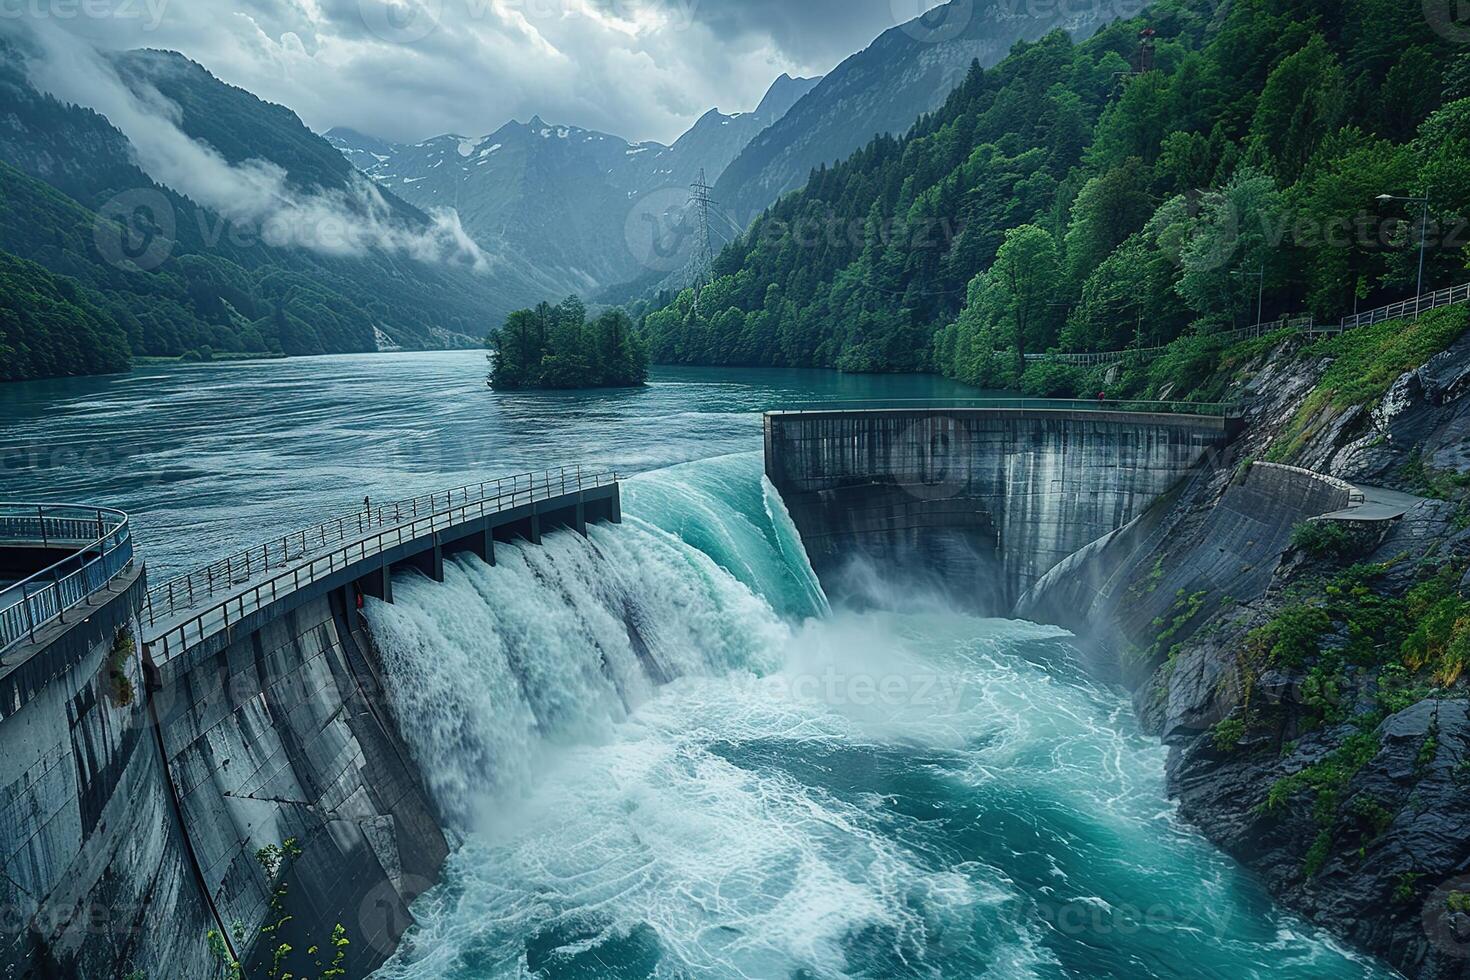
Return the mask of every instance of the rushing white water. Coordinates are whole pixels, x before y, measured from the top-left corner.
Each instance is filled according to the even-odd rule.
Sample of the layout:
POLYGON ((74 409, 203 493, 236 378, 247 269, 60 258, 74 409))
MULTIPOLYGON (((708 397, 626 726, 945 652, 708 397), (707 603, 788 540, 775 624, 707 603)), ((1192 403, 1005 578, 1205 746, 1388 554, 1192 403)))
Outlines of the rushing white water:
POLYGON ((435 797, 465 836, 438 885, 414 906, 420 923, 380 975, 393 978, 604 977, 1371 976, 1375 972, 1273 909, 1253 883, 1174 819, 1162 789, 1163 750, 1135 732, 1124 700, 1077 671, 1065 633, 1029 624, 979 620, 930 608, 920 613, 830 611, 777 496, 761 483, 758 457, 729 457, 636 478, 625 490, 625 525, 549 535, 541 547, 498 547, 496 568, 465 557, 450 564, 442 586, 411 575, 395 580, 396 605, 369 605, 394 713, 435 797))

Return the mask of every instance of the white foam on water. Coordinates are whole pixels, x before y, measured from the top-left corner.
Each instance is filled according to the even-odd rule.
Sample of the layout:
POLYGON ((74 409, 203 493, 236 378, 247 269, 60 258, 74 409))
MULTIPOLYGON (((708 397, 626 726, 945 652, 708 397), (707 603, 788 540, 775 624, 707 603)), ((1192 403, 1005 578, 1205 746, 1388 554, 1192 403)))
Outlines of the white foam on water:
POLYGON ((780 499, 759 482, 759 459, 737 457, 638 478, 625 496, 625 525, 549 534, 541 546, 498 545, 496 568, 467 557, 449 562, 442 585, 414 575, 395 577, 395 605, 370 602, 366 612, 382 655, 390 706, 436 800, 465 837, 438 885, 414 905, 418 922, 379 976, 407 980, 531 977, 1090 976, 1083 964, 1110 956, 1106 970, 1169 977, 1169 963, 1199 965, 1202 975, 1271 977, 1275 964, 1291 963, 1304 976, 1374 976, 1372 966, 1347 958, 1308 927, 1284 922, 1228 862, 1177 822, 1163 792, 1163 749, 1136 731, 1124 699, 1083 676, 1061 630, 950 613, 830 612, 780 499), (1134 937, 1128 917, 1153 902, 1184 912, 1134 937))

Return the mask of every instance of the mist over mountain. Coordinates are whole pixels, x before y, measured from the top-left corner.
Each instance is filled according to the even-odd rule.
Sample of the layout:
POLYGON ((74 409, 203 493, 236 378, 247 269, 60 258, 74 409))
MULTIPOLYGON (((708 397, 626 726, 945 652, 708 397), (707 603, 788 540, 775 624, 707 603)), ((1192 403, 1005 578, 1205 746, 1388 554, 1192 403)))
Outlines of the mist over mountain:
POLYGON ((638 246, 647 225, 678 219, 665 217, 683 210, 690 186, 702 170, 710 184, 756 135, 777 121, 819 81, 782 74, 753 112, 725 113, 712 108, 671 146, 651 141, 641 142, 575 126, 549 123, 536 116, 525 122, 509 122, 490 134, 471 138, 451 133, 413 144, 396 144, 344 128, 327 131, 325 139, 381 188, 423 209, 453 208, 468 234, 485 247, 510 251, 529 260, 536 269, 528 285, 553 297, 574 292, 592 292, 648 274, 650 257, 638 246))
POLYGON ((200 66, 172 52, 139 52, 103 57, 73 45, 49 48, 35 38, 15 37, 0 43, 0 221, 0 251, 26 258, 28 265, 9 264, 12 283, 23 275, 50 304, 70 304, 71 314, 20 324, 3 341, 10 376, 27 377, 126 368, 128 355, 178 355, 189 352, 305 354, 475 345, 490 324, 540 295, 524 289, 510 262, 485 252, 458 228, 452 215, 430 215, 367 181, 291 112, 223 83, 200 66), (98 338, 106 357, 76 357, 77 333, 98 338), (73 103, 80 97, 107 106, 107 114, 73 103), (62 98, 41 90, 55 79, 62 98))

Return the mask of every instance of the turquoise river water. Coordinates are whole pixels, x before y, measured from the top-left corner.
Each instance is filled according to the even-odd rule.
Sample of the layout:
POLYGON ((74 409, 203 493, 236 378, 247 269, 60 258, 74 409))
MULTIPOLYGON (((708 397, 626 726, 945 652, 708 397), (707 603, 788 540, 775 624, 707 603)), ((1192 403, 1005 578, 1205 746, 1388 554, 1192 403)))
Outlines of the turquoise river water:
POLYGON ((625 470, 624 524, 548 535, 541 548, 504 546, 494 569, 469 556, 452 560, 440 585, 409 573, 395 580, 395 605, 368 604, 394 716, 458 842, 441 882, 414 905, 418 924, 379 975, 387 980, 512 978, 1371 977, 1386 975, 1274 906, 1256 882, 1177 819, 1163 789, 1164 749, 1138 731, 1125 695, 1082 674, 1067 634, 1048 626, 964 616, 895 585, 889 611, 835 609, 815 580, 781 501, 761 476, 759 410, 811 398, 904 398, 974 394, 931 378, 846 378, 815 372, 667 371, 642 393, 499 396, 482 387, 483 360, 472 354, 431 354, 145 369, 129 377, 0 387, 0 499, 88 500, 129 510, 155 577, 373 497, 395 497, 549 465, 585 463, 625 470))

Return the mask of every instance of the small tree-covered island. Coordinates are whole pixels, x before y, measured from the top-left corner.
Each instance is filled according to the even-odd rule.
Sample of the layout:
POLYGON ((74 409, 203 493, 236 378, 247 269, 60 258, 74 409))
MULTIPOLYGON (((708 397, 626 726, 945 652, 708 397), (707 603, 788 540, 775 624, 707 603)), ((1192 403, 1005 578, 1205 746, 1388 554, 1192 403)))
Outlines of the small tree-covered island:
POLYGON ((545 303, 511 313, 502 327, 491 332, 486 341, 491 368, 486 383, 496 390, 518 390, 639 387, 647 381, 647 353, 630 318, 621 310, 609 310, 589 322, 584 304, 577 297, 569 297, 555 306, 545 303))

